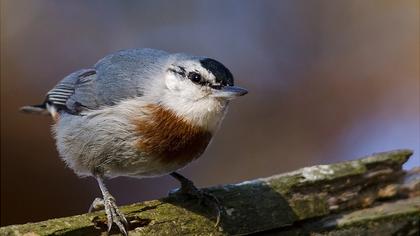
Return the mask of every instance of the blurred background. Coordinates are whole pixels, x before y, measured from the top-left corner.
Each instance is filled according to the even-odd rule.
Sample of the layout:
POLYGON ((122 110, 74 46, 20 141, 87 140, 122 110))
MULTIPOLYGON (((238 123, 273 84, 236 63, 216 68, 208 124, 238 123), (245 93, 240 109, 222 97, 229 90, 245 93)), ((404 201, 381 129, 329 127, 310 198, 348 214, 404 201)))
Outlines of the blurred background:
MULTIPOLYGON (((405 168, 419 165, 420 140, 419 55, 419 0, 394 1, 390 0, 308 1, 301 0, 267 1, 133 1, 76 0, 72 1, 34 0, 1 0, 1 225, 13 224, 84 213, 94 198, 101 195, 94 178, 79 179, 59 158, 50 131, 52 122, 49 117, 26 115, 17 112, 21 105, 42 103, 46 92, 67 74, 81 68, 90 68, 99 58, 119 49, 148 47, 207 56, 220 60, 232 71, 238 85, 249 89, 249 94, 233 102, 220 131, 207 151, 200 159, 181 171, 199 186, 204 186, 236 182, 285 172, 306 166, 349 160, 375 152, 399 148, 411 148, 416 152, 405 168)), ((177 187, 177 182, 168 176, 152 179, 115 178, 107 182, 119 205, 165 196, 169 190, 177 187)))

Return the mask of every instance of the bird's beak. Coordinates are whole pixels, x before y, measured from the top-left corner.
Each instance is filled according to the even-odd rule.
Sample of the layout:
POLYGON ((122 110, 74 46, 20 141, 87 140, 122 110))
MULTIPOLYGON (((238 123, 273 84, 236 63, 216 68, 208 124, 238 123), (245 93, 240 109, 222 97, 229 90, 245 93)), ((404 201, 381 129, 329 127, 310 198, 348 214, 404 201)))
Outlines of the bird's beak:
POLYGON ((220 98, 233 99, 237 97, 242 96, 248 93, 249 92, 245 89, 240 87, 234 86, 224 86, 222 89, 218 90, 213 90, 212 97, 220 98))

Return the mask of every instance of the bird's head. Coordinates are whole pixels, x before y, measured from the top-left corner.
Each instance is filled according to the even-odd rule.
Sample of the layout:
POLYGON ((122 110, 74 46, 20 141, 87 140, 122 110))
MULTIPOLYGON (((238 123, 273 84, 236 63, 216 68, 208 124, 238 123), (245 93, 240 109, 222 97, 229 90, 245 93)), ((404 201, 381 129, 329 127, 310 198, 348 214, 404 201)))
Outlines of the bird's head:
POLYGON ((192 121, 202 126, 211 126, 223 118, 225 112, 229 101, 240 96, 247 94, 247 90, 234 85, 234 79, 232 73, 221 63, 213 59, 202 57, 198 57, 181 54, 172 54, 163 73, 163 93, 160 97, 160 104, 172 110, 179 116, 192 121))

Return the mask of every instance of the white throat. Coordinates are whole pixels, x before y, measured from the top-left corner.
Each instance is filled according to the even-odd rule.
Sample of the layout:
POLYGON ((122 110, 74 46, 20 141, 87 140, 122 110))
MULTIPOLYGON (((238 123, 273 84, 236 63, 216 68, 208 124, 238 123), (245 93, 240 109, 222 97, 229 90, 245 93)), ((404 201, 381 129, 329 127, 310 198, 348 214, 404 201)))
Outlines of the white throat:
POLYGON ((189 122, 193 125, 199 126, 213 133, 219 128, 220 124, 224 117, 227 111, 228 105, 228 101, 219 101, 213 98, 204 98, 196 101, 180 97, 168 96, 164 96, 162 100, 162 105, 172 111, 181 118, 185 119, 185 121, 189 122))

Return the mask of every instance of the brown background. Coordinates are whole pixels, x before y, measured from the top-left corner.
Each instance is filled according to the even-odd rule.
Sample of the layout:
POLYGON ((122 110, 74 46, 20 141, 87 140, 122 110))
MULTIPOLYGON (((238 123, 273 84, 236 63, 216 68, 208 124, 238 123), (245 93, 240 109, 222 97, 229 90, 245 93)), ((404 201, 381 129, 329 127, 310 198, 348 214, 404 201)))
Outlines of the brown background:
MULTIPOLYGON (((51 120, 47 117, 26 115, 17 113, 19 106, 41 102, 46 91, 67 74, 77 69, 89 67, 106 54, 124 48, 149 47, 208 56, 218 59, 231 69, 238 84, 251 90, 249 94, 233 103, 220 131, 202 158, 182 171, 200 186, 228 183, 275 174, 318 163, 327 163, 353 158, 373 152, 405 147, 413 149, 417 152, 406 168, 419 164, 419 2, 415 0, 281 1, 84 1, 1 0, 1 225, 34 221, 86 212, 92 200, 101 194, 92 178, 79 179, 59 159, 50 132, 51 120)), ((110 189, 120 204, 124 204, 163 196, 178 184, 168 176, 154 179, 137 179, 119 178, 108 181, 110 189)))

